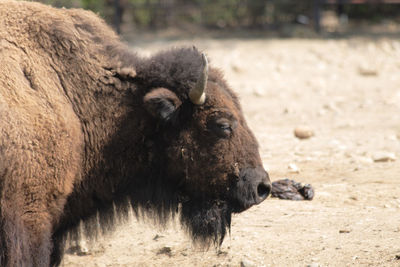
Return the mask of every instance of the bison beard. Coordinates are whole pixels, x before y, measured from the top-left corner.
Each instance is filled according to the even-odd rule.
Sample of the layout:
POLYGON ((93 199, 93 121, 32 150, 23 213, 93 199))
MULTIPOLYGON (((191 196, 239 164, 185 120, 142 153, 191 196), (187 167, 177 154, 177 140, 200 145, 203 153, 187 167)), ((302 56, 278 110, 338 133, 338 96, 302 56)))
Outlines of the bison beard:
POLYGON ((212 242, 217 245, 221 245, 226 234, 227 228, 230 232, 231 218, 232 210, 225 201, 217 202, 189 201, 186 202, 182 203, 181 216, 181 221, 191 235, 194 241, 207 246, 212 242))
POLYGON ((141 187, 142 189, 147 188, 147 190, 141 190, 141 193, 133 191, 136 194, 131 195, 131 204, 137 218, 144 219, 148 218, 158 224, 163 225, 172 217, 179 212, 182 226, 190 235, 195 243, 203 247, 208 247, 210 244, 221 245, 228 230, 230 231, 231 217, 233 210, 228 201, 209 201, 205 199, 194 198, 192 199, 166 184, 158 183, 153 181, 148 183, 148 187, 141 187))

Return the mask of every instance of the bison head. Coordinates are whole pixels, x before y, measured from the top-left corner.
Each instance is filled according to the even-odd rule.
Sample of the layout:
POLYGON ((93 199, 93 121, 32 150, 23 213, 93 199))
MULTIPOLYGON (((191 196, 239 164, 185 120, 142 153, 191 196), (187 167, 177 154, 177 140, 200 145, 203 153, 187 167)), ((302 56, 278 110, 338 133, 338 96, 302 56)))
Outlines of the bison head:
POLYGON ((181 209, 181 221, 195 240, 205 243, 209 241, 222 242, 231 221, 231 214, 241 212, 266 199, 270 192, 271 186, 267 172, 263 168, 258 149, 257 141, 246 123, 237 97, 228 86, 219 71, 209 67, 205 55, 200 53, 194 48, 183 48, 158 54, 138 68, 138 76, 146 90, 143 96, 143 104, 152 123, 153 141, 155 147, 153 153, 159 163, 162 162, 162 177, 168 186, 174 186, 181 209))

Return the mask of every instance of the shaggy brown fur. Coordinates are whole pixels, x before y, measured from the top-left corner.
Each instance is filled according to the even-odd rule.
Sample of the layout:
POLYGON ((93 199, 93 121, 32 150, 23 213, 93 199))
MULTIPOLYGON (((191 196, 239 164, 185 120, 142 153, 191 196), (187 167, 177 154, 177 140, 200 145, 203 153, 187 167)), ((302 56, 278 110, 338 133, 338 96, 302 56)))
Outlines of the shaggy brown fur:
POLYGON ((54 9, 37 3, 8 1, 0 1, 0 266, 41 266, 58 265, 61 260, 65 233, 75 234, 80 221, 84 221, 86 232, 93 236, 98 221, 103 231, 110 231, 117 216, 126 216, 131 206, 139 217, 144 213, 162 224, 180 209, 182 223, 195 240, 203 242, 221 242, 230 223, 231 213, 242 211, 266 198, 270 189, 268 176, 262 167, 255 138, 245 123, 237 98, 216 69, 209 69, 206 104, 198 106, 188 100, 188 93, 198 79, 202 66, 201 54, 194 48, 183 48, 162 52, 150 58, 140 58, 119 41, 118 37, 93 13, 81 10, 54 9))

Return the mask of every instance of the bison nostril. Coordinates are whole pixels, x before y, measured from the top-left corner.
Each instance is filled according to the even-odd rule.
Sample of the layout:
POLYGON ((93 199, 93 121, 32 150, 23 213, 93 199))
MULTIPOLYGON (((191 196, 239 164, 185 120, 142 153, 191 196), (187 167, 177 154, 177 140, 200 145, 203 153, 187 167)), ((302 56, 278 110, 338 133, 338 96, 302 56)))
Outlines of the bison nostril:
POLYGON ((271 185, 270 184, 260 183, 257 188, 257 192, 259 197, 262 199, 263 199, 267 198, 270 193, 271 189, 271 185))

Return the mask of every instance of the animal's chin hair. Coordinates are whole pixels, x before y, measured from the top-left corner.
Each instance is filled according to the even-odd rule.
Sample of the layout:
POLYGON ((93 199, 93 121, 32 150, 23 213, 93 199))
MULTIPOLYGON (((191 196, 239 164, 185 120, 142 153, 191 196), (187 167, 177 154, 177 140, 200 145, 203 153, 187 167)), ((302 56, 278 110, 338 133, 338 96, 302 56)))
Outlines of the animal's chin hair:
POLYGON ((197 244, 207 248, 212 244, 219 246, 221 245, 227 232, 230 232, 232 210, 226 202, 206 202, 189 201, 182 203, 180 218, 182 225, 190 235, 195 244, 197 244))
MULTIPOLYGON (((196 198, 190 199, 187 197, 182 198, 178 192, 166 187, 159 186, 159 191, 151 193, 152 198, 149 198, 149 190, 145 190, 140 193, 138 192, 129 197, 113 203, 113 205, 103 210, 97 212, 96 215, 82 221, 81 224, 69 231, 68 236, 69 246, 72 246, 83 237, 89 238, 93 241, 107 233, 114 230, 115 226, 121 223, 128 221, 131 215, 140 221, 145 222, 150 222, 163 228, 169 222, 174 221, 175 215, 179 215, 182 228, 189 234, 194 244, 207 249, 212 245, 219 246, 221 245, 226 235, 230 230, 233 208, 229 201, 206 200, 205 198, 196 198)), ((66 242, 65 237, 60 241, 66 242)))

